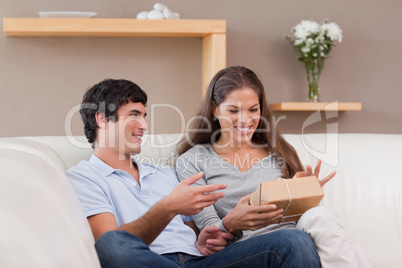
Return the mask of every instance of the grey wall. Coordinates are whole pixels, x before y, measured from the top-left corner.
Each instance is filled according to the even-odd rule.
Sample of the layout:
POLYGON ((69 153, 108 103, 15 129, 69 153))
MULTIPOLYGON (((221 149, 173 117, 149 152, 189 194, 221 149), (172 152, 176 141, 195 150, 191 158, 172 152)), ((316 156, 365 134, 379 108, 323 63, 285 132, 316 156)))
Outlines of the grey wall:
MULTIPOLYGON (((304 19, 335 21, 342 29, 344 37, 342 43, 337 44, 326 63, 320 82, 322 101, 363 102, 363 110, 359 112, 340 112, 335 118, 325 119, 329 115, 322 114, 322 121, 302 126, 313 113, 305 112, 274 113, 283 133, 325 132, 329 123, 343 133, 402 133, 402 111, 399 105, 402 95, 402 36, 400 28, 402 24, 402 1, 346 0, 333 1, 317 0, 282 1, 266 0, 185 0, 161 0, 180 14, 182 19, 222 19, 227 21, 227 65, 243 65, 255 70, 263 82, 270 103, 286 101, 305 101, 307 93, 307 84, 304 67, 297 59, 297 53, 283 38, 283 34, 289 34, 291 28, 304 19)), ((88 87, 105 78, 123 78, 135 81, 150 95, 148 110, 152 133, 178 133, 182 126, 180 114, 184 116, 184 125, 191 117, 201 101, 201 38, 53 38, 11 38, 0 32, 0 136, 47 135, 65 135, 65 120, 80 102, 83 94, 88 87), (160 104, 166 104, 176 107, 180 113, 170 107, 151 109, 160 104)), ((64 10, 69 11, 97 11, 99 18, 134 18, 138 12, 152 9, 154 2, 148 0, 80 1, 41 0, 37 1, 22 0, 18 1, 1 0, 0 17, 38 17, 38 11, 64 10)), ((83 127, 76 113, 67 124, 74 134, 81 135, 83 127)))

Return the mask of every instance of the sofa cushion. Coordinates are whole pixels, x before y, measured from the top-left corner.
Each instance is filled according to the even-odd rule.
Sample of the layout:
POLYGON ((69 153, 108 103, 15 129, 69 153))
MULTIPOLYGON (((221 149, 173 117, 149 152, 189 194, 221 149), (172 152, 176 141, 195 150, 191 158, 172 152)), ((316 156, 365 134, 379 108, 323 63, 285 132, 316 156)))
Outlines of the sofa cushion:
POLYGON ((366 249, 367 254, 369 257, 373 265, 373 268, 397 268, 402 267, 402 259, 401 255, 402 249, 402 243, 397 244, 392 244, 388 245, 378 246, 371 247, 366 249))

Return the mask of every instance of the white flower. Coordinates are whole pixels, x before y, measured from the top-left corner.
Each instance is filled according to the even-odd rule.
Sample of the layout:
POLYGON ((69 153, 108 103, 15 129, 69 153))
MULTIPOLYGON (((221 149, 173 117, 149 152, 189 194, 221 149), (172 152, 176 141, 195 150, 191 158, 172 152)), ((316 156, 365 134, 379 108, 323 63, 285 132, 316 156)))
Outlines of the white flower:
POLYGON ((296 39, 294 43, 295 46, 302 44, 304 41, 301 39, 296 39))
POLYGON ((308 65, 315 66, 315 68, 321 68, 317 71, 320 72, 324 62, 331 50, 332 44, 335 40, 342 41, 342 31, 336 23, 328 23, 324 21, 320 24, 310 20, 304 20, 292 28, 293 36, 285 36, 286 39, 299 51, 300 55, 299 59, 308 65))
POLYGON ((329 23, 325 20, 320 24, 313 21, 304 20, 292 28, 293 36, 284 35, 286 40, 296 48, 299 53, 298 60, 303 62, 307 70, 307 75, 309 86, 309 98, 312 98, 313 92, 311 90, 318 87, 318 81, 325 61, 332 48, 332 43, 337 39, 340 43, 342 39, 342 30, 334 23, 329 23))
POLYGON ((321 26, 321 31, 322 33, 327 35, 331 40, 331 41, 338 40, 340 43, 342 40, 342 31, 338 26, 336 23, 332 22, 333 23, 323 23, 321 26))
POLYGON ((306 44, 309 45, 314 44, 314 40, 312 38, 308 38, 306 41, 306 44))
POLYGON ((315 42, 318 43, 319 43, 325 40, 324 35, 325 34, 321 33, 315 38, 315 42))
POLYGON ((295 37, 303 40, 307 40, 305 39, 311 34, 316 34, 320 32, 320 26, 317 22, 311 21, 303 20, 293 28, 293 32, 295 37))
POLYGON ((309 33, 302 28, 298 29, 297 30, 295 26, 294 33, 294 37, 295 35, 296 39, 299 39, 303 41, 306 40, 307 37, 309 33))
POLYGON ((319 33, 320 31, 320 26, 317 22, 304 20, 300 23, 301 27, 305 29, 307 32, 312 33, 319 33))

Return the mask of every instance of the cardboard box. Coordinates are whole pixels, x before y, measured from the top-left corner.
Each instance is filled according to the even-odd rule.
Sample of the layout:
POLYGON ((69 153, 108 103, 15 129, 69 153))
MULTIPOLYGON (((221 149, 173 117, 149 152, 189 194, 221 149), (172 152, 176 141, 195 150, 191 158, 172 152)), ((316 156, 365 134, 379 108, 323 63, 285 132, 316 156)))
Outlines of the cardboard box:
POLYGON ((318 205, 323 197, 324 193, 316 177, 314 175, 309 177, 287 179, 265 182, 261 183, 250 200, 250 205, 275 204, 279 208, 284 209, 283 217, 279 222, 297 221, 305 211, 318 205))

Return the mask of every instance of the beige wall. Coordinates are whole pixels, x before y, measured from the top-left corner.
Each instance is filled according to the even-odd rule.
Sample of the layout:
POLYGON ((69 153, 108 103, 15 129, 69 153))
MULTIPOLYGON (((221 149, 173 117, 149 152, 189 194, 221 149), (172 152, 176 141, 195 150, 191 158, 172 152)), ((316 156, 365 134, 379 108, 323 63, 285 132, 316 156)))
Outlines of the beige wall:
MULTIPOLYGON (((322 101, 357 101, 363 103, 363 110, 359 112, 344 112, 337 114, 335 118, 325 119, 334 115, 321 114, 322 121, 302 126, 313 113, 275 113, 278 125, 284 133, 319 132, 332 131, 362 133, 402 133, 402 110, 399 104, 402 99, 402 36, 400 28, 402 24, 402 1, 394 0, 340 0, 336 1, 314 0, 284 1, 270 0, 166 0, 162 2, 181 14, 182 19, 223 19, 227 21, 227 65, 244 65, 256 71, 265 85, 269 102, 294 101, 305 101, 307 83, 303 66, 297 59, 297 52, 282 38, 302 19, 312 19, 320 21, 326 18, 337 23, 343 29, 344 37, 343 42, 333 49, 323 71, 320 85, 322 101)), ((45 135, 63 135, 65 131, 65 119, 81 101, 82 95, 89 86, 107 77, 135 80, 150 96, 148 111, 153 133, 175 133, 181 131, 181 115, 171 107, 155 108, 155 105, 166 104, 176 107, 184 114, 184 124, 195 111, 201 99, 201 38, 7 38, 4 33, 0 33, 0 136, 45 135)), ((148 0, 83 1, 37 0, 1 0, 0 17, 37 17, 39 11, 61 10, 96 11, 101 18, 134 18, 139 11, 152 9, 153 2, 148 0)), ((68 126, 72 126, 73 134, 82 135, 80 118, 75 114, 68 126)))

